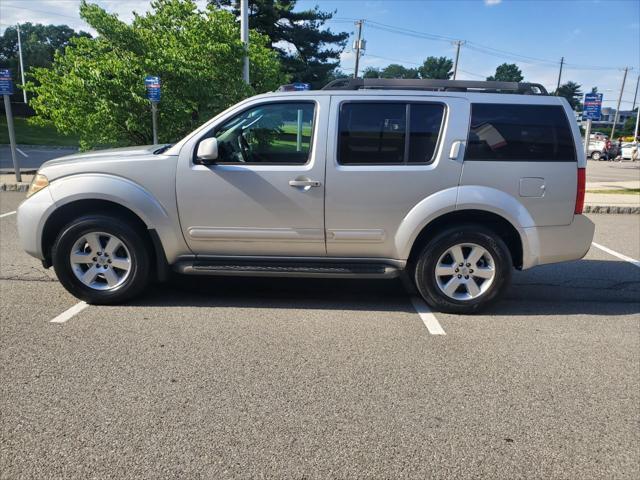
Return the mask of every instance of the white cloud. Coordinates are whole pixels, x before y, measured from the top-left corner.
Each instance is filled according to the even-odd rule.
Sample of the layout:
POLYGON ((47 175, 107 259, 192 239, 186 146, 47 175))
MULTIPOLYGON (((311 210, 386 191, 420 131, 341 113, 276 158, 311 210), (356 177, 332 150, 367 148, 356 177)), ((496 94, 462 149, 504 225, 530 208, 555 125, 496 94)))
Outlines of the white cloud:
POLYGON ((500 4, 503 1, 501 0, 484 0, 484 4, 487 6, 492 6, 500 4))

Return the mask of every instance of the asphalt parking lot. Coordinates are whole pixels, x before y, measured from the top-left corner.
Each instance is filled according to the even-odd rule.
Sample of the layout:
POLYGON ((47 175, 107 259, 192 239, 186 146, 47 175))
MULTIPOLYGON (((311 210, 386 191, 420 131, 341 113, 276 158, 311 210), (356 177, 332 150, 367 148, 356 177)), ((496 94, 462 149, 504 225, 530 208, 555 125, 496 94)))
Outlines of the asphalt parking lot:
POLYGON ((25 194, 0 193, 0 254, 2 415, 0 478, 310 478, 599 478, 640 478, 640 267, 628 260, 640 258, 640 217, 636 215, 591 215, 597 226, 595 243, 629 259, 625 260, 594 246, 584 260, 516 273, 505 299, 483 315, 466 317, 436 313, 434 317, 445 335, 432 335, 399 281, 243 280, 184 278, 153 288, 145 297, 125 306, 106 307, 90 306, 59 323, 50 322, 78 303, 55 281, 55 274, 21 251, 17 240, 14 210, 25 194))

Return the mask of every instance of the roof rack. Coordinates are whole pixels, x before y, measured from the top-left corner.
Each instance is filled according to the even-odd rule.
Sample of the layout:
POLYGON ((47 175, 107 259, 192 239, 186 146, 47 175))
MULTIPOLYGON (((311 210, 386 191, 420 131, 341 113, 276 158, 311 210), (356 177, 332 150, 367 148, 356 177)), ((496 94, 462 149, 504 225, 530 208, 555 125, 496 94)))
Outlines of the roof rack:
POLYGON ((343 78, 330 82, 321 89, 326 90, 360 90, 364 89, 401 90, 450 91, 462 92, 505 93, 533 95, 549 95, 545 87, 537 83, 527 83, 492 81, 473 81, 451 80, 417 79, 343 78))

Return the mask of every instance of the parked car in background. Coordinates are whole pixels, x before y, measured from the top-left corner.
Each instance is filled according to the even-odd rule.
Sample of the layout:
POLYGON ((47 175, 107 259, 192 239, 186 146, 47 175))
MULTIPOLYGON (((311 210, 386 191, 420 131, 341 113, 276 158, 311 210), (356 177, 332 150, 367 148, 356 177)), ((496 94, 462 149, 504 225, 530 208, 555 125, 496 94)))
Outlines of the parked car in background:
POLYGON ((587 152, 588 157, 594 160, 606 160, 605 146, 606 142, 605 140, 595 140, 591 139, 589 143, 588 154, 587 152))
POLYGON ((85 153, 49 161, 40 168, 18 213, 18 232, 25 251, 54 267, 59 281, 76 297, 95 304, 121 303, 141 293, 150 281, 165 279, 171 270, 186 275, 285 276, 344 278, 388 278, 406 274, 426 301, 436 310, 472 314, 497 299, 507 288, 513 270, 582 258, 590 248, 595 226, 583 213, 586 159, 571 107, 564 97, 551 96, 538 84, 428 80, 340 79, 319 91, 277 92, 252 97, 224 111, 174 145, 143 146, 85 153))

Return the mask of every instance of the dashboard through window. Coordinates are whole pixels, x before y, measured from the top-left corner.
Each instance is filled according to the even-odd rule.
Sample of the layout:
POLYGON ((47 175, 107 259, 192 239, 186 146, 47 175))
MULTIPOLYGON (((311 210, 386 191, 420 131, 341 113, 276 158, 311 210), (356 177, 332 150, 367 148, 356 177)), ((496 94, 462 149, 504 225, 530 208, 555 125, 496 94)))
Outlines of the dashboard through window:
POLYGON ((218 163, 286 165, 302 165, 307 163, 311 149, 315 107, 315 102, 284 102, 263 104, 244 111, 216 128, 208 137, 215 136, 218 142, 218 163))

